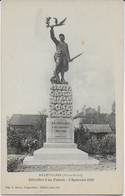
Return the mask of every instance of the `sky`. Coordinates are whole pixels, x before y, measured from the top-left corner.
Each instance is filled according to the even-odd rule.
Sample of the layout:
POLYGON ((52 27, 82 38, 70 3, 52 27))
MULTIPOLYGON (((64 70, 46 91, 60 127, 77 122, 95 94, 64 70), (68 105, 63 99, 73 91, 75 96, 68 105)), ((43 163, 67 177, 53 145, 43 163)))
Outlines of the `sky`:
POLYGON ((72 88, 73 96, 73 110, 75 115, 77 110, 81 110, 84 105, 97 109, 97 105, 101 106, 101 112, 110 113, 112 104, 115 100, 116 82, 116 68, 121 57, 120 51, 122 50, 122 22, 120 8, 121 4, 113 1, 98 1, 98 4, 91 0, 78 1, 68 0, 61 1, 25 0, 20 1, 8 0, 3 5, 4 8, 3 17, 4 22, 2 26, 2 79, 3 109, 7 116, 11 116, 13 114, 36 114, 44 109, 48 112, 49 104, 49 99, 50 79, 55 68, 55 64, 53 56, 56 50, 55 46, 50 37, 49 28, 47 28, 45 23, 46 17, 57 17, 59 21, 63 20, 66 17, 65 25, 60 27, 55 27, 55 34, 57 38, 60 33, 65 34, 65 42, 68 44, 71 58, 82 52, 85 53, 70 63, 69 71, 65 73, 65 79, 68 81, 72 88))

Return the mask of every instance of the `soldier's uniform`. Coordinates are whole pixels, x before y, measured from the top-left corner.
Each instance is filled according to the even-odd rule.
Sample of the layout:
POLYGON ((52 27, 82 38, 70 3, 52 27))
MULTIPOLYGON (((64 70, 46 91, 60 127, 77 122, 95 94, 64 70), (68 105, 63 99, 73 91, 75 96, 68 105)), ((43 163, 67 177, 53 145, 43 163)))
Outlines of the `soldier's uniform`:
POLYGON ((69 63, 70 57, 68 48, 68 44, 64 42, 58 41, 55 37, 53 27, 50 31, 51 38, 55 44, 56 46, 56 52, 54 56, 55 61, 56 63, 55 76, 56 76, 61 72, 65 72, 69 70, 69 66, 68 61, 69 63))

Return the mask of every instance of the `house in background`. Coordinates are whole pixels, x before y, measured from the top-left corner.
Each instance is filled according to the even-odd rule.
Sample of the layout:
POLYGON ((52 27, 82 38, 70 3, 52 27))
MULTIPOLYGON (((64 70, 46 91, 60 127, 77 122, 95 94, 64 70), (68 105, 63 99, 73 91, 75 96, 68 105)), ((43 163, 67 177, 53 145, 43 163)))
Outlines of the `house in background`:
POLYGON ((89 136, 94 136, 98 139, 102 139, 105 135, 112 133, 112 131, 108 124, 83 124, 83 127, 86 133, 87 132, 91 135, 89 136))
MULTIPOLYGON (((84 107, 83 107, 81 112, 78 112, 77 110, 77 114, 73 117, 74 127, 79 127, 79 125, 82 120, 87 121, 87 117, 88 118, 97 114, 100 114, 100 107, 99 105, 96 112, 95 108, 90 108, 92 107, 86 108, 85 104, 84 107)), ((91 123, 93 123, 93 119, 92 118, 90 119, 91 123)))
POLYGON ((34 127, 35 126, 39 133, 40 138, 42 134, 42 133, 40 129, 41 129, 42 125, 43 122, 44 124, 44 128, 46 125, 46 121, 47 115, 43 115, 27 114, 13 114, 9 122, 9 124, 8 124, 10 129, 15 129, 19 130, 20 129, 24 130, 24 132, 28 132, 28 139, 32 139, 32 138, 34 127))
POLYGON ((11 118, 8 123, 7 128, 7 140, 8 152, 9 154, 12 153, 22 152, 26 146, 35 142, 35 146, 37 142, 37 148, 41 147, 45 141, 46 135, 46 121, 47 115, 41 115, 23 114, 13 114, 11 118))
POLYGON ((77 112, 77 114, 73 117, 73 121, 74 127, 79 127, 80 122, 84 119, 86 119, 86 117, 84 111, 80 111, 82 112, 77 112))
POLYGON ((115 105, 115 100, 111 106, 111 113, 107 114, 108 113, 101 113, 101 109, 99 105, 97 108, 97 110, 94 108, 86 108, 86 106, 83 107, 81 112, 78 112, 77 110, 77 114, 73 117, 74 127, 77 128, 82 124, 109 124, 109 125, 111 129, 115 134, 116 130, 116 122, 115 105))
POLYGON ((9 124, 10 128, 21 128, 25 129, 29 128, 33 128, 34 124, 40 121, 42 117, 45 117, 46 120, 47 115, 41 115, 25 114, 13 114, 8 124, 9 124))

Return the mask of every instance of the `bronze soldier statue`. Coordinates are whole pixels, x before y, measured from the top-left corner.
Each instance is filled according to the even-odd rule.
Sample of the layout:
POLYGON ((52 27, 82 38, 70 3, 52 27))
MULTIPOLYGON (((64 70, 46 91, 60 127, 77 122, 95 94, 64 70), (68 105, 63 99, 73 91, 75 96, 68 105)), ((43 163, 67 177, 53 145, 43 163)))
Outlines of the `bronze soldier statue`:
POLYGON ((54 59, 56 63, 56 67, 54 72, 54 76, 51 78, 51 82, 56 81, 56 83, 67 83, 64 78, 64 73, 68 71, 69 69, 69 62, 71 61, 67 43, 65 43, 65 38, 64 34, 60 34, 59 37, 60 41, 56 39, 56 38, 54 34, 54 27, 51 27, 50 34, 51 38, 55 44, 56 46, 56 52, 54 56, 54 59), (59 76, 59 72, 61 75, 61 81, 59 77, 59 76))
POLYGON ((50 25, 50 21, 51 17, 47 17, 49 18, 46 18, 46 27, 50 27, 50 34, 51 38, 55 44, 56 46, 56 52, 54 56, 54 59, 56 63, 56 66, 53 77, 49 80, 53 83, 60 83, 65 84, 69 83, 65 81, 64 77, 64 73, 68 71, 69 69, 69 62, 71 62, 76 58, 82 54, 83 53, 78 54, 78 55, 71 59, 70 60, 69 48, 68 50, 68 45, 69 44, 65 43, 65 38, 64 34, 60 34, 59 37, 60 40, 57 40, 54 33, 54 27, 59 26, 65 25, 64 24, 64 23, 66 19, 66 18, 59 23, 58 22, 57 18, 54 18, 55 22, 55 25, 50 25), (59 74, 60 72, 61 78, 60 80, 59 74))

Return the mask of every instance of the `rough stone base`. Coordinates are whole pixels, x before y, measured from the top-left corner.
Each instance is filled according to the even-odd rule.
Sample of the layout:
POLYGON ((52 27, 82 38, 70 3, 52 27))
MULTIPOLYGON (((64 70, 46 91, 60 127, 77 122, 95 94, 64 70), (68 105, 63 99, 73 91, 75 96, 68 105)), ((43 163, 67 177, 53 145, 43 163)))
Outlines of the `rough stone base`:
MULTIPOLYGON (((88 154, 76 148, 76 146, 72 147, 70 145, 65 148, 60 146, 56 148, 52 147, 52 144, 48 144, 50 145, 49 149, 48 147, 44 147, 40 149, 35 151, 33 156, 28 156, 24 159, 23 164, 26 165, 87 165, 98 164, 99 162, 99 161, 88 157, 88 154)), ((45 146, 48 145, 47 143, 45 146)), ((63 145, 64 147, 64 144, 63 145)))

